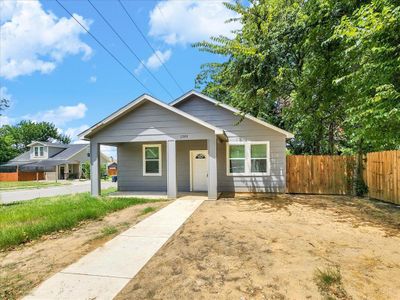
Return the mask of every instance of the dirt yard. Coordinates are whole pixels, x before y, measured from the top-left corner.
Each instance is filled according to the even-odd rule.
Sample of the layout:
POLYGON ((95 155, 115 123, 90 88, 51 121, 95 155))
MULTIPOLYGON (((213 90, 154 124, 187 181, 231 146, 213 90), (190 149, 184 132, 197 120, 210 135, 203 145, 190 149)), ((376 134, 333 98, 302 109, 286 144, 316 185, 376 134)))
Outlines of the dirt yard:
POLYGON ((168 204, 168 201, 162 201, 132 206, 114 213, 110 214, 99 221, 91 221, 85 222, 71 231, 66 231, 60 232, 46 236, 36 241, 15 248, 17 249, 0 252, 0 299, 14 299, 19 298, 24 295, 37 285, 52 275, 61 270, 68 265, 78 260, 82 256, 100 246, 125 229, 135 224, 155 211, 168 204))
POLYGON ((185 224, 150 261, 138 275, 122 290, 116 299, 300 299, 400 299, 400 208, 382 203, 358 198, 326 196, 295 196, 283 195, 275 197, 254 198, 247 195, 239 199, 227 198, 214 202, 205 202, 185 224))

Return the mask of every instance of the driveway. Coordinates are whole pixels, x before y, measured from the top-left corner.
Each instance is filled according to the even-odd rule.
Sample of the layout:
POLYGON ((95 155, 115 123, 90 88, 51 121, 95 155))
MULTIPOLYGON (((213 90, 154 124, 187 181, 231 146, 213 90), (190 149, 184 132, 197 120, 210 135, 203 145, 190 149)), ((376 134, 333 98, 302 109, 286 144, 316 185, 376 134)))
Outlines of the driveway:
MULTIPOLYGON (((86 181, 82 182, 76 181, 78 182, 74 182, 70 185, 52 187, 35 189, 20 190, 4 192, 0 192, 0 204, 8 204, 16 202, 30 200, 41 197, 47 197, 63 195, 79 193, 86 192, 90 191, 90 181, 86 181)), ((116 183, 108 182, 101 182, 102 190, 110 187, 116 187, 116 183)))

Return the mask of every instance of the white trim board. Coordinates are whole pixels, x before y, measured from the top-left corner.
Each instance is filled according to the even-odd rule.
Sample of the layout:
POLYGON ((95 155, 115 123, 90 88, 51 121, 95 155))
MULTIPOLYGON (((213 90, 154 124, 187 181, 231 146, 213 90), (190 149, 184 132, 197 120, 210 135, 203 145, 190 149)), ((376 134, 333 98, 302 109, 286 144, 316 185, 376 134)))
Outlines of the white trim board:
MULTIPOLYGON (((229 105, 225 104, 194 90, 193 90, 186 93, 177 99, 170 103, 171 106, 176 106, 177 104, 182 102, 188 99, 190 96, 195 95, 218 106, 222 107, 238 115, 242 114, 239 110, 229 105)), ((291 138, 295 138, 293 134, 287 131, 266 122, 248 114, 245 114, 244 117, 255 122, 268 128, 278 132, 285 135, 287 139, 291 138)))

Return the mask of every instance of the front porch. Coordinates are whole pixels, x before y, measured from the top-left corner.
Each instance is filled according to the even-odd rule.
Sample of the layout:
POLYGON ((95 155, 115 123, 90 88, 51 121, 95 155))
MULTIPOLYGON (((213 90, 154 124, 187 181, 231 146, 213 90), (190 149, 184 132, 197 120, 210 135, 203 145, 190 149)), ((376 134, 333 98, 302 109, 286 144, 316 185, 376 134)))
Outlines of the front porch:
MULTIPOLYGON (((149 140, 143 141, 106 144, 117 147, 118 171, 118 191, 111 195, 115 197, 141 197, 157 199, 189 199, 193 197, 214 200, 218 199, 217 182, 217 143, 220 142, 216 134, 207 139, 183 140, 149 140)), ((99 177, 99 155, 100 143, 90 142, 91 156, 91 187, 92 195, 98 196, 101 190, 99 177)))

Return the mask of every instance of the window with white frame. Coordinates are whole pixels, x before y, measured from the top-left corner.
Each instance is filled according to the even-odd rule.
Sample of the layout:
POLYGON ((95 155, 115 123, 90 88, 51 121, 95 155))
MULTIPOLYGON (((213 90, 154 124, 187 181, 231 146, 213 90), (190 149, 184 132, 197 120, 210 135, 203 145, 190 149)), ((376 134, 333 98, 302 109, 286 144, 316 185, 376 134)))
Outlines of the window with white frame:
POLYGON ((161 176, 161 144, 146 144, 148 145, 143 145, 143 175, 146 176, 161 176))
POLYGON ((250 157, 251 161, 250 168, 251 168, 250 172, 253 173, 267 173, 268 156, 267 153, 268 149, 268 145, 265 143, 262 143, 258 144, 250 144, 250 157))
POLYGON ((227 144, 227 175, 269 175, 270 171, 269 151, 269 142, 245 142, 241 143, 233 143, 227 144))
POLYGON ((245 173, 245 166, 246 160, 245 149, 245 145, 243 144, 231 144, 233 145, 228 145, 228 169, 229 167, 228 173, 233 174, 238 174, 245 173))
POLYGON ((35 146, 34 149, 34 156, 37 157, 43 157, 44 155, 44 147, 42 146, 35 146))

